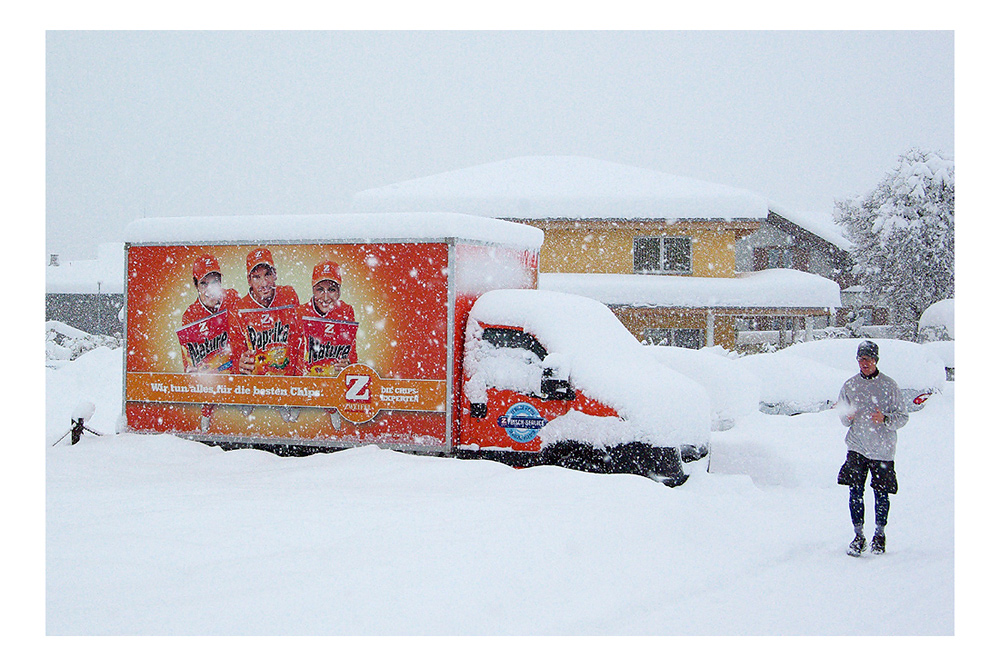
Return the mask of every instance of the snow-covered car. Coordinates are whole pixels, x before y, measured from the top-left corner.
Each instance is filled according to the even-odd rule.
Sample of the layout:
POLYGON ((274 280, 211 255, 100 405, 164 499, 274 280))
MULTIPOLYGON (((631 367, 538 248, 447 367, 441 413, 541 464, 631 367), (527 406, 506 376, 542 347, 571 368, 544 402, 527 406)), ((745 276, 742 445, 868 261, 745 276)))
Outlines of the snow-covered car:
POLYGON ((470 312, 466 330, 461 431, 462 449, 484 458, 493 458, 519 465, 556 464, 585 470, 647 474, 671 486, 687 479, 681 462, 707 454, 710 428, 709 398, 705 390, 691 379, 662 365, 624 327, 606 306, 590 298, 538 290, 495 290, 478 297, 470 312))
POLYGON ((741 367, 737 359, 728 357, 722 348, 703 348, 698 350, 669 346, 660 345, 646 347, 660 363, 698 383, 708 394, 710 402, 711 428, 714 432, 731 429, 740 417, 755 413, 758 409, 761 384, 755 373, 741 367))
MULTIPOLYGON (((856 354, 859 343, 865 339, 827 339, 796 344, 772 354, 752 355, 739 360, 744 366, 756 371, 762 382, 761 410, 775 414, 796 414, 800 412, 813 412, 833 407, 843 382, 858 372, 856 354)), ((906 341, 891 339, 876 339, 880 351, 878 368, 895 380, 899 386, 908 411, 919 410, 930 395, 942 391, 946 379, 945 368, 940 358, 922 345, 906 341)))
POLYGON ((792 415, 831 409, 836 402, 840 388, 849 375, 842 371, 818 362, 776 352, 748 355, 737 360, 736 365, 745 372, 753 373, 759 381, 759 409, 762 413, 792 415))
POLYGON ((918 341, 922 342, 939 341, 950 341, 955 339, 955 326, 954 299, 945 299, 930 305, 923 313, 918 323, 918 341))

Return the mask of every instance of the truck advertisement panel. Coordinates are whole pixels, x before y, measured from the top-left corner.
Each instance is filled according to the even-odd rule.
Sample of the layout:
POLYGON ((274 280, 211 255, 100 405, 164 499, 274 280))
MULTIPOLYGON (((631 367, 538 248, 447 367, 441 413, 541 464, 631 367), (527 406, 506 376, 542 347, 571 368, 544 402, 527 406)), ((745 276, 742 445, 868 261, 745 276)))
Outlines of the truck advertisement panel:
POLYGON ((449 250, 445 242, 235 245, 129 245, 127 258, 126 349, 124 394, 127 428, 137 432, 168 432, 221 441, 407 445, 431 449, 447 447, 448 291, 449 250))

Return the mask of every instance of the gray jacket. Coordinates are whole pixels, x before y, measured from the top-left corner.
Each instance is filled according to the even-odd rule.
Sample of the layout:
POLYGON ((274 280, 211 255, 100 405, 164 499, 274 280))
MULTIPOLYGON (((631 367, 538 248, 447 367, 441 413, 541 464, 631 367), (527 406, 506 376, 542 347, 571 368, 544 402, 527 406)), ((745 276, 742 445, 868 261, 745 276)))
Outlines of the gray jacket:
POLYGON ((905 408, 901 393, 896 382, 881 372, 877 372, 873 377, 867 378, 859 373, 847 380, 841 390, 838 399, 837 406, 842 423, 849 428, 845 439, 849 450, 855 451, 870 459, 885 461, 894 460, 897 437, 896 431, 907 423, 909 416, 905 408), (872 423, 871 416, 878 409, 887 417, 882 424, 872 423))

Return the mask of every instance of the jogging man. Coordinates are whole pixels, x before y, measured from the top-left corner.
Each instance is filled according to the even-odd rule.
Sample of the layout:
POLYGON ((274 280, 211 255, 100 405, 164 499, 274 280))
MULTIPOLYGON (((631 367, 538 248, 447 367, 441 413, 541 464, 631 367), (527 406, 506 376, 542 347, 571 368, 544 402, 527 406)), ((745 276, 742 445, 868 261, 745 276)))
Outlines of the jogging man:
POLYGON ((864 531, 865 514, 864 485, 870 471, 875 501, 875 529, 870 550, 874 554, 885 553, 885 533, 890 505, 888 495, 897 493, 898 487, 894 464, 897 436, 896 431, 907 423, 908 417, 897 383, 877 369, 879 350, 876 342, 865 340, 859 346, 856 354, 860 372, 846 381, 839 394, 837 405, 842 423, 849 428, 845 439, 848 448, 847 459, 839 471, 838 484, 850 487, 849 508, 856 535, 847 550, 848 555, 859 556, 867 547, 864 531))

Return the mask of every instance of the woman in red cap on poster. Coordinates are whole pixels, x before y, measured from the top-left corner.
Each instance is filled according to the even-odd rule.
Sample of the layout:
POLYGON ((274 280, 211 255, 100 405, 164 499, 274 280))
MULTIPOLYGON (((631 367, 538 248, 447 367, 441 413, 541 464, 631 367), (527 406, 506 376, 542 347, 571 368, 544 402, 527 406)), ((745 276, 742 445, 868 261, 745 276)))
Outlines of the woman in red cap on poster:
MULTIPOLYGON (((297 355, 304 375, 311 375, 335 377, 349 365, 357 362, 356 339, 358 325, 353 307, 341 300, 342 270, 336 262, 326 260, 315 265, 312 275, 312 298, 297 310, 303 325, 302 345, 297 355)), ((340 422, 340 415, 334 410, 328 410, 333 426, 338 429, 340 422)))

